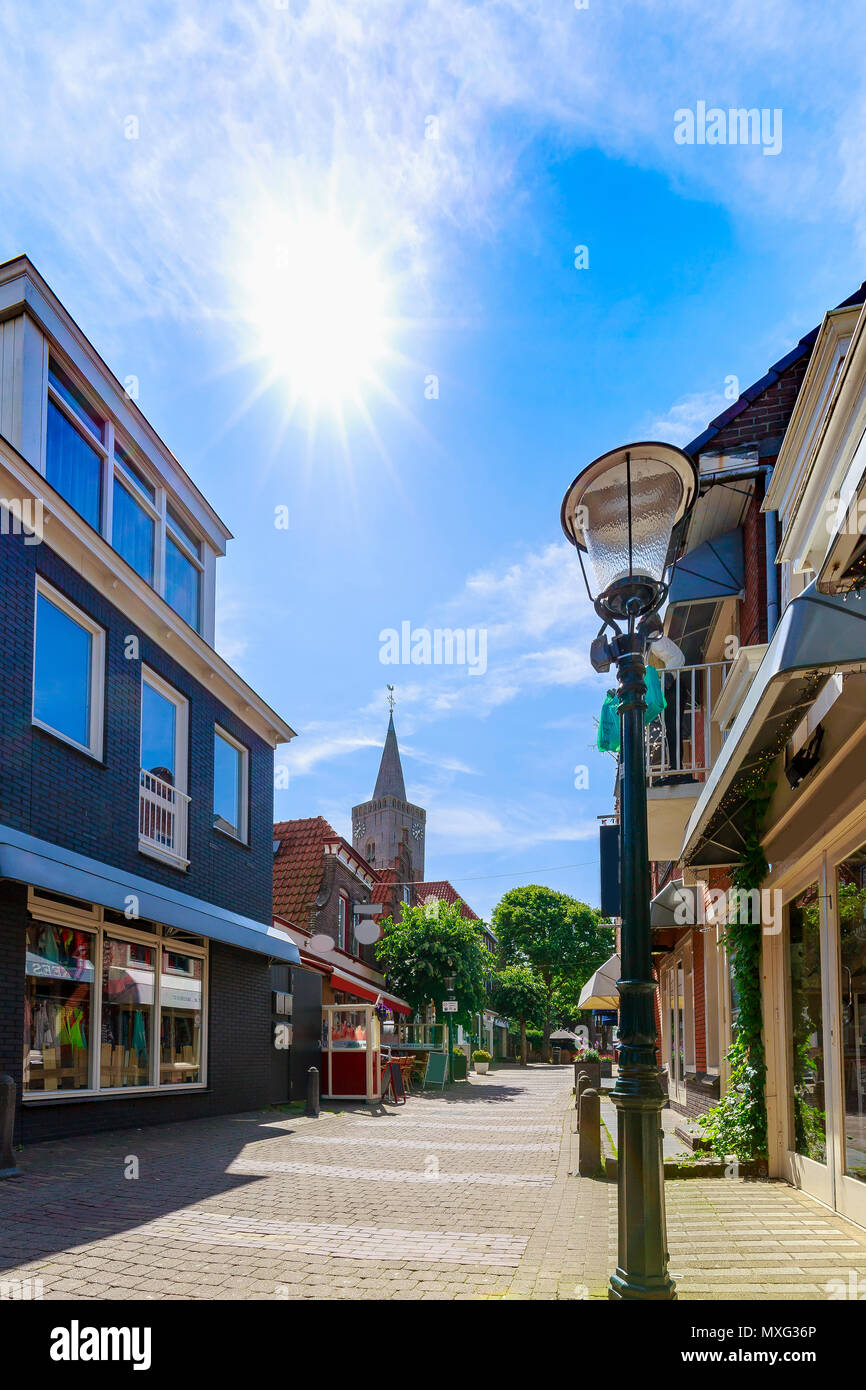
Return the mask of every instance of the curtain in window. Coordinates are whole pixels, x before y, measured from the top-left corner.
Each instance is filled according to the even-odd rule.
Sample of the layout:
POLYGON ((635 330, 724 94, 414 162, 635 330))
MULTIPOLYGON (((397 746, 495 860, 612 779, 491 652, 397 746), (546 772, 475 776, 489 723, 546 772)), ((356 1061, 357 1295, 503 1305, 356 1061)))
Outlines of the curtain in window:
POLYGON ((112 537, 113 548, 149 583, 153 584, 154 545, 155 523, 121 483, 115 478, 113 500, 112 537))
POLYGON ((46 479, 94 529, 101 530, 101 458, 87 443, 54 402, 49 399, 46 464, 46 479))

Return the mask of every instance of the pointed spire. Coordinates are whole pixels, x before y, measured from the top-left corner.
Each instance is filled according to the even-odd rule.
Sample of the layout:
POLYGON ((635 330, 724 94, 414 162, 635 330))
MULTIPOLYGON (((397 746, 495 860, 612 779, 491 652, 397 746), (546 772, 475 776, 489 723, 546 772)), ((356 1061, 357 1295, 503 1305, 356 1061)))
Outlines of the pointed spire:
POLYGON ((406 792, 392 711, 389 716, 389 722, 376 784, 372 799, 377 800, 386 796, 392 796, 402 801, 406 802, 406 792))

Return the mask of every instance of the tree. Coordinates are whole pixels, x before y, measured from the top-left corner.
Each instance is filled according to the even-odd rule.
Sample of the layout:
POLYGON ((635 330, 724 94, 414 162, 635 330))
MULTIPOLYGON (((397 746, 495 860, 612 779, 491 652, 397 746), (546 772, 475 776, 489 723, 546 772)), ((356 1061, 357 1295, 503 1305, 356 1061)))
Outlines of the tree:
POLYGON ((493 976, 489 989, 490 1006, 502 1017, 520 1023, 521 1066, 527 1065, 527 1024, 541 1025, 544 1017, 545 1007, 544 987, 539 977, 528 966, 515 964, 506 967, 493 976))
POLYGON ((396 922, 390 916, 382 921, 383 934, 376 946, 377 958, 387 974, 391 985, 412 1007, 415 1013, 422 1016, 431 1001, 441 1017, 443 1000, 449 995, 444 983, 445 976, 454 975, 458 1009, 454 1020, 470 1028, 473 1015, 483 1009, 488 957, 478 923, 461 915, 461 904, 441 902, 403 907, 401 919, 396 922))
POLYGON ((503 964, 521 964, 529 966, 542 980, 544 995, 543 1041, 545 1061, 550 1059, 550 1035, 554 993, 560 981, 585 981, 614 951, 614 934, 611 928, 600 926, 600 912, 566 894, 538 885, 528 885, 508 891, 494 910, 492 924, 497 935, 503 964))

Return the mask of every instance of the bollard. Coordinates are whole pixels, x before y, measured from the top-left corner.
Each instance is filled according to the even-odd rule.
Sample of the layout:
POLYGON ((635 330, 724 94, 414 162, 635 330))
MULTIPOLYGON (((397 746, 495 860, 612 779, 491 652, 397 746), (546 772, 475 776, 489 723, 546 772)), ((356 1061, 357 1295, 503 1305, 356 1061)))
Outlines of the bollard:
POLYGON ((1 1074, 0 1079, 0 1178, 22 1175, 21 1170, 17 1167, 13 1152, 13 1131, 15 1111, 16 1087, 13 1078, 7 1074, 1 1074))
POLYGON ((575 1102, 575 1107, 578 1113, 578 1123, 580 1114, 580 1103, 583 1092, 591 1086, 591 1080, 587 1073, 581 1071, 578 1081, 578 1087, 575 1102))
POLYGON ((312 1065, 307 1072, 307 1091, 305 1115, 309 1117, 318 1117, 320 1112, 319 1070, 312 1065))
POLYGON ((590 1087, 583 1090, 579 1121, 579 1149, 578 1172, 580 1176, 593 1176, 601 1169, 601 1137, 600 1098, 597 1091, 590 1087))
MULTIPOLYGON (((573 1093, 577 1098, 578 1090, 579 1069, 580 1065, 579 1062, 576 1058, 573 1063, 573 1072, 574 1076, 573 1089, 573 1093)), ((575 1100, 575 1105, 578 1103, 575 1100)))

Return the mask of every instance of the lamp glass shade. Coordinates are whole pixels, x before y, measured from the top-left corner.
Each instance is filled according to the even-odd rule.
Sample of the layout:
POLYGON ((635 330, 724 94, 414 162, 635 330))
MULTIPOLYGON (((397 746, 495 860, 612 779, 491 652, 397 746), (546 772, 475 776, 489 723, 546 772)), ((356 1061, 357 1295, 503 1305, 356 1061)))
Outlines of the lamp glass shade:
POLYGON ((581 499, 585 511, 584 536, 588 556, 599 594, 607 591, 613 583, 631 574, 658 582, 662 580, 672 531, 683 500, 683 480, 678 472, 659 459, 646 458, 631 460, 631 562, 630 566, 627 467, 625 462, 616 464, 591 481, 581 499))

